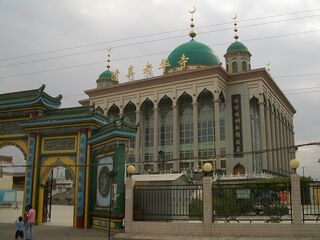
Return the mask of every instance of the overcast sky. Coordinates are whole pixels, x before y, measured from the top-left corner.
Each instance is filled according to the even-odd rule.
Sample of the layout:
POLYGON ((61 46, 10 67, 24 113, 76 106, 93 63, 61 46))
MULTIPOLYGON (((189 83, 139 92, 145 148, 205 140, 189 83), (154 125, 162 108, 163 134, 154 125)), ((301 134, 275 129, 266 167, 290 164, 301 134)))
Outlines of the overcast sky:
MULTIPOLYGON (((78 100, 86 98, 83 90, 95 88, 97 78, 106 68, 106 49, 112 48, 111 69, 119 68, 120 72, 120 82, 127 81, 125 77, 129 64, 134 65, 137 80, 142 78, 142 70, 148 61, 155 67, 154 75, 160 74, 158 69, 161 59, 165 58, 177 46, 189 40, 188 34, 190 22, 190 15, 187 10, 196 5, 195 23, 198 34, 196 39, 210 46, 225 66, 223 56, 229 44, 233 42, 232 17, 237 13, 239 22, 239 40, 247 46, 252 55, 251 63, 253 68, 265 67, 270 62, 272 76, 291 102, 297 111, 294 118, 295 128, 295 140, 297 144, 320 141, 320 115, 319 111, 320 89, 320 49, 320 0, 268 0, 262 1, 248 0, 220 1, 210 0, 204 1, 170 0, 57 0, 53 1, 45 0, 0 0, 0 28, 1 32, 0 43, 0 93, 39 88, 42 84, 46 84, 46 91, 53 96, 63 95, 63 107, 78 106, 78 100)), ((320 146, 299 148, 297 157, 305 168, 305 174, 320 178, 320 163, 316 163, 320 156, 320 146)), ((8 148, 0 150, 0 154, 12 151, 8 148)))

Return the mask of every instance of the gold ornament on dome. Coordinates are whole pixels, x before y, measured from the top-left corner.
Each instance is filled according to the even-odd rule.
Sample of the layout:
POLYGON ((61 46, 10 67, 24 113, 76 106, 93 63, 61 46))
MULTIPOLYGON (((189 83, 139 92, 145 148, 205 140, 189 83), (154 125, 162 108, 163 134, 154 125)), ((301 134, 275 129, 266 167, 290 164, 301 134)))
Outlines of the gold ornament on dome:
POLYGON ((183 53, 179 61, 178 62, 180 66, 182 69, 186 69, 187 64, 189 59, 186 55, 185 57, 185 53, 184 55, 183 53))
POLYGON ((127 80, 134 80, 134 77, 135 73, 132 65, 131 64, 128 68, 128 74, 125 76, 129 79, 127 80))
POLYGON ((111 79, 113 80, 111 81, 118 82, 118 80, 120 72, 117 68, 112 74, 111 79))
POLYGON ((152 71, 153 68, 152 63, 151 65, 148 61, 147 64, 143 70, 144 76, 146 78, 153 76, 153 72, 152 71))
POLYGON ((164 74, 166 72, 166 68, 170 66, 169 62, 167 58, 164 59, 163 58, 158 69, 162 69, 164 74))

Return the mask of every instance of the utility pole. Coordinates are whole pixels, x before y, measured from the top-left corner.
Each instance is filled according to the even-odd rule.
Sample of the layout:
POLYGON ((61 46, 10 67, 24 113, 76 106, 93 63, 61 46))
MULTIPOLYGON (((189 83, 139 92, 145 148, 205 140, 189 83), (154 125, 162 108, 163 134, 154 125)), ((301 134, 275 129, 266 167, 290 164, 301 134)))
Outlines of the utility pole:
POLYGON ((303 175, 304 178, 305 176, 304 171, 305 167, 302 167, 303 175))

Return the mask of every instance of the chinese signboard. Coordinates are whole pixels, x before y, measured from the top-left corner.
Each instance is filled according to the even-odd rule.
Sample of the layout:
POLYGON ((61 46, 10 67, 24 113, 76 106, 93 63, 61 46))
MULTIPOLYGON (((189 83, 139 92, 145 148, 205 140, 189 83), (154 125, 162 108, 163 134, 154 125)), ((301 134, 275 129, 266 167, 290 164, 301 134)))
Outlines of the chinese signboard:
POLYGON ((243 157, 243 152, 242 127, 241 108, 241 98, 240 94, 236 94, 238 95, 232 95, 232 115, 233 127, 234 155, 236 157, 243 157))

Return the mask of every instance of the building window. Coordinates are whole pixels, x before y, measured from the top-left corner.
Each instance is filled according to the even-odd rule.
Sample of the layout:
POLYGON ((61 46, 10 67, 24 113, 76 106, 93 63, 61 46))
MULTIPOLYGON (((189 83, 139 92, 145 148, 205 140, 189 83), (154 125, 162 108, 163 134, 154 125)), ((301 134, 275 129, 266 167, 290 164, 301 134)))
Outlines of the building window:
POLYGON ((160 100, 158 110, 158 115, 159 113, 158 120, 159 121, 158 126, 159 126, 158 133, 159 151, 161 151, 162 155, 159 155, 159 161, 165 161, 172 160, 173 154, 173 119, 172 102, 170 98, 166 97, 165 97, 160 100))
POLYGON ((222 101, 221 100, 219 104, 220 122, 220 153, 222 157, 225 156, 226 151, 225 130, 225 103, 222 101))
POLYGON ((232 62, 232 73, 234 73, 238 72, 237 66, 237 62, 232 62))
POLYGON ((243 61, 242 64, 242 70, 245 71, 247 70, 247 65, 245 61, 243 61))
POLYGON ((261 154, 254 152, 257 152, 261 150, 260 136, 260 117, 259 112, 258 99, 254 97, 250 101, 250 114, 251 130, 252 148, 253 154, 252 152, 253 164, 253 172, 254 172, 258 173, 262 171, 262 165, 261 154))
POLYGON ((214 147, 214 115, 213 96, 211 92, 207 91, 203 91, 199 96, 198 101, 198 145, 199 153, 198 151, 199 159, 208 159, 212 156, 214 147))
POLYGON ((154 123, 153 116, 153 103, 149 100, 148 100, 143 104, 142 109, 143 115, 143 119, 144 125, 143 123, 144 130, 143 128, 144 138, 144 157, 145 161, 152 161, 153 159, 153 131, 154 133, 153 126, 153 121, 154 123))
MULTIPOLYGON (((136 106, 130 101, 125 107, 123 113, 123 118, 124 122, 126 122, 132 125, 135 125, 136 123, 136 106)), ((131 164, 132 163, 135 161, 135 152, 133 151, 129 151, 129 150, 133 150, 135 147, 135 137, 133 137, 129 140, 128 144, 128 160, 131 164)))
POLYGON ((109 109, 107 113, 107 116, 110 117, 110 121, 113 121, 119 118, 120 112, 120 110, 118 106, 114 104, 109 108, 109 109))
POLYGON ((178 101, 179 109, 179 141, 180 159, 192 159, 193 157, 193 126, 192 105, 192 100, 191 96, 187 94, 183 94, 179 99, 178 101))
POLYGON ((221 169, 226 169, 226 160, 222 160, 220 161, 221 169))

